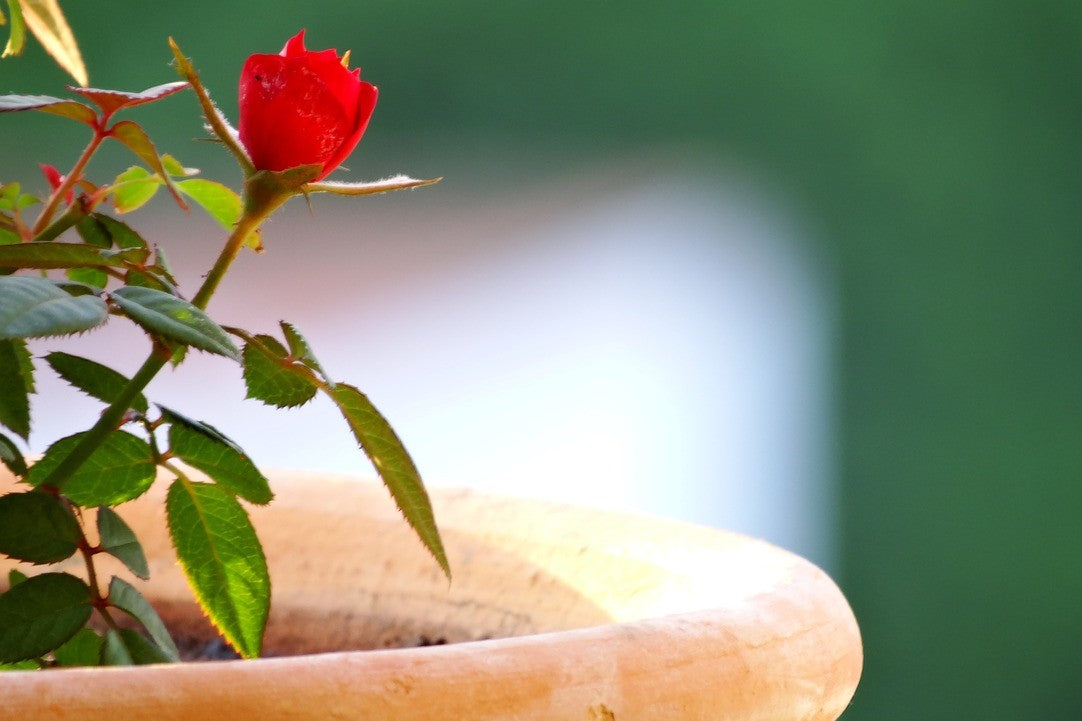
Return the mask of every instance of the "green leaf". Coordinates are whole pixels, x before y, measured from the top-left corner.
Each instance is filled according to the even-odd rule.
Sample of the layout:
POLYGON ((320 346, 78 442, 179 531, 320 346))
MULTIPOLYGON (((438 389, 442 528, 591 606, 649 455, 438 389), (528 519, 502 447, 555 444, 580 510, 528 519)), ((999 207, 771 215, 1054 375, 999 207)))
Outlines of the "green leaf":
POLYGON ((21 184, 17 182, 8 184, 0 185, 0 210, 10 211, 14 209, 16 203, 21 191, 21 184))
POLYGON ((0 267, 43 269, 97 267, 123 267, 128 264, 142 265, 149 257, 149 250, 145 248, 133 248, 114 251, 100 248, 83 243, 45 242, 47 243, 28 243, 0 246, 0 267))
POLYGON ((107 319, 107 309, 105 303, 94 295, 72 296, 60 289, 54 282, 42 277, 20 276, 0 276, 0 338, 28 338, 77 333, 96 327, 107 319))
POLYGON ((57 287, 71 295, 76 297, 85 295, 98 296, 102 293, 102 288, 94 287, 68 279, 54 279, 53 282, 57 287))
POLYGON ((150 604, 137 589, 119 577, 113 577, 110 582, 108 599, 110 604, 127 613, 141 623, 158 647, 162 650, 168 659, 174 661, 179 661, 179 653, 168 631, 158 615, 150 604))
POLYGON ((153 334, 240 361, 240 353, 223 329, 201 310, 187 301, 156 289, 134 286, 126 286, 111 292, 110 296, 120 309, 134 321, 153 334))
POLYGON ((139 270, 128 270, 124 277, 125 285, 136 287, 142 287, 149 288, 163 292, 172 295, 175 288, 155 275, 139 270))
MULTIPOLYGON (((177 181, 178 189, 197 203, 225 230, 232 231, 240 218, 243 210, 243 203, 241 197, 231 189, 219 183, 199 178, 177 181)), ((261 233, 257 230, 250 233, 245 240, 245 244, 257 250, 262 249, 261 233)))
POLYGON ((207 423, 195 420, 160 404, 156 404, 161 412, 165 422, 173 424, 180 424, 188 427, 195 431, 209 436, 215 439, 219 442, 233 447, 238 452, 244 453, 238 445, 213 426, 207 423))
POLYGON ((160 157, 152 142, 140 125, 132 121, 124 120, 114 124, 110 131, 111 135, 131 150, 156 172, 166 185, 179 206, 184 210, 188 210, 188 206, 179 194, 171 177, 165 170, 160 157))
POLYGON ((41 199, 29 194, 21 194, 16 201, 16 208, 23 209, 32 205, 41 203, 41 199))
POLYGON ((417 179, 404 175, 398 175, 377 181, 354 183, 349 183, 330 181, 326 181, 315 183, 308 183, 305 187, 305 191, 309 193, 328 193, 353 196, 377 194, 399 190, 417 188, 436 184, 442 179, 441 177, 426 179, 417 179))
POLYGON ((170 267, 163 249, 157 246, 155 248, 155 268, 165 277, 171 282, 175 284, 175 280, 171 273, 170 267))
POLYGON ((140 92, 134 92, 88 88, 72 88, 70 89, 97 104, 106 115, 110 115, 123 108, 128 108, 156 101, 167 97, 188 87, 188 82, 179 81, 159 85, 140 92))
POLYGON ((179 161, 169 153, 163 153, 161 157, 163 166, 168 174, 175 177, 188 175, 187 171, 179 161))
MULTIPOLYGON (((123 431, 113 431, 72 475, 60 484, 61 492, 75 503, 83 507, 114 506, 131 500, 143 494, 154 481, 156 468, 149 444, 136 436, 123 431)), ((28 480, 32 486, 39 486, 48 476, 71 452, 85 433, 78 433, 58 440, 49 447, 42 458, 30 468, 28 480)))
POLYGON ((73 77, 79 85, 85 86, 88 81, 86 70, 73 34, 56 0, 20 0, 26 25, 45 49, 63 69, 73 77))
POLYGON ((57 563, 70 557, 76 552, 81 535, 78 524, 71 510, 58 497, 39 491, 30 491, 19 493, 10 493, 0 496, 0 553, 19 560, 36 564, 57 563))
POLYGON ((101 664, 107 666, 129 666, 135 664, 126 644, 117 631, 113 629, 108 629, 105 634, 101 656, 101 664))
POLYGON ((126 282, 130 285, 137 285, 160 289, 171 294, 176 294, 177 281, 169 270, 164 253, 160 247, 155 247, 154 264, 146 265, 140 270, 130 269, 126 275, 126 282), (135 278, 143 275, 142 282, 127 282, 127 278, 135 278))
POLYGON ((28 392, 32 393, 36 392, 34 376, 35 370, 32 357, 25 341, 17 339, 12 339, 13 344, 20 368, 20 372, 28 392))
POLYGON ((108 283, 109 276, 103 271, 96 268, 74 268, 65 271, 66 277, 74 282, 94 287, 100 290, 105 288, 108 283))
POLYGON ((86 215, 86 209, 84 203, 73 203, 60 216, 31 238, 35 243, 49 242, 55 240, 72 227, 77 225, 86 215))
POLYGON ((288 351, 272 336, 260 335, 244 345, 242 356, 244 370, 243 375, 247 390, 247 396, 280 408, 300 406, 314 398, 318 386, 307 374, 307 368, 303 368, 300 372, 296 369, 288 351))
POLYGON ((233 497, 216 485, 178 480, 170 487, 167 498, 167 515, 170 534, 180 562, 199 603, 223 636, 243 657, 252 658, 259 655, 270 604, 270 583, 264 554, 245 511, 233 497))
POLYGON ((29 393, 33 391, 33 373, 28 373, 23 357, 28 355, 25 342, 19 339, 0 339, 0 423, 27 441, 30 429, 29 393))
POLYGON ((55 651, 54 656, 58 666, 65 667, 92 666, 98 666, 101 660, 101 656, 104 640, 99 634, 88 628, 82 628, 75 635, 55 651))
POLYGON ((2 95, 0 99, 0 112, 17 112, 31 110, 37 110, 77 120, 94 127, 97 120, 97 116, 93 109, 86 105, 75 101, 48 96, 34 95, 2 95))
POLYGON ((352 386, 341 383, 327 393, 338 406, 360 446, 372 462, 378 474, 389 490, 402 514, 446 574, 450 578, 450 568, 434 518, 430 500, 415 466, 403 445, 389 424, 364 394, 352 386))
POLYGON ((101 664, 109 666, 126 666, 159 663, 168 663, 176 660, 170 658, 160 649, 139 633, 131 629, 123 628, 118 631, 113 629, 106 631, 101 654, 101 664))
POLYGON ((97 221, 95 217, 96 213, 84 218, 76 224, 76 229, 83 241, 91 245, 101 248, 111 248, 113 243, 112 238, 105 228, 103 224, 97 221))
POLYGON ((296 359, 321 376, 324 381, 333 389, 336 385, 328 375, 313 353, 307 341, 292 324, 281 320, 280 325, 290 350, 290 354, 296 359))
POLYGON ((21 477, 26 475, 27 471, 27 467, 23 455, 13 441, 0 432, 0 461, 16 476, 21 477))
POLYGON ((122 628, 119 633, 122 641, 128 652, 132 664, 138 665, 173 663, 180 659, 170 656, 158 646, 146 638, 143 634, 131 629, 122 628))
POLYGON ((28 576, 17 569, 11 569, 8 574, 9 588, 13 587, 28 580, 28 576))
POLYGON ((113 244, 119 249, 140 248, 147 248, 148 244, 141 235, 125 223, 105 214, 95 213, 90 216, 101 226, 113 244))
POLYGON ((223 442, 221 434, 209 434, 201 432, 188 425, 174 423, 169 430, 170 451, 186 463, 203 472, 229 492, 257 504, 267 504, 274 498, 267 480, 247 456, 233 442, 223 442))
POLYGON ((61 646, 85 625, 92 612, 90 589, 83 581, 67 573, 46 573, 28 579, 0 595, 0 662, 11 663, 38 657, 61 646))
POLYGON ((245 452, 230 438, 207 422, 195 420, 161 404, 157 404, 164 422, 170 423, 170 428, 181 427, 207 437, 216 445, 225 446, 242 456, 246 456, 245 452))
MULTIPOLYGON (((151 288, 172 295, 177 295, 177 283, 168 270, 160 261, 153 265, 145 266, 141 269, 129 269, 124 276, 125 285, 151 288)), ((162 257, 159 249, 156 255, 159 259, 162 257)))
MULTIPOLYGON (((113 248, 113 236, 103 219, 113 219, 97 213, 93 213, 81 219, 75 226, 78 233, 85 243, 101 248, 113 248)), ((146 247, 146 243, 142 242, 143 247, 146 247)))
POLYGON ((149 578, 150 573, 144 552, 133 531, 120 517, 117 513, 110 508, 102 506, 98 509, 97 526, 102 551, 118 559, 137 576, 145 580, 149 578))
MULTIPOLYGON (((25 27, 21 13, 19 0, 8 0, 8 5, 11 16, 11 25, 9 37, 6 47, 0 57, 4 57, 17 56, 21 54, 25 45, 25 27)), ((0 25, 4 24, 2 12, 0 14, 0 25)))
POLYGON ((28 660, 12 663, 0 663, 0 672, 15 671, 40 670, 43 666, 42 662, 36 659, 30 659, 28 660))
POLYGON ((126 213, 138 209, 151 199, 156 193, 162 182, 157 176, 153 175, 141 166, 132 166, 126 171, 117 176, 113 184, 114 188, 112 192, 114 201, 114 207, 118 213, 126 213))
POLYGON ((140 633, 132 629, 123 628, 118 631, 113 629, 106 630, 104 639, 100 639, 99 648, 99 658, 89 665, 124 666, 174 662, 178 659, 171 658, 164 652, 140 633))
MULTIPOLYGON (((81 391, 107 404, 113 403, 130 381, 120 373, 104 365, 88 359, 62 352, 54 352, 45 356, 45 360, 60 377, 81 391)), ((149 408, 144 395, 139 394, 132 401, 131 408, 145 414, 149 408)))
POLYGON ((167 153, 163 153, 161 157, 164 168, 169 175, 175 177, 188 177, 199 174, 199 169, 185 167, 174 157, 167 153))

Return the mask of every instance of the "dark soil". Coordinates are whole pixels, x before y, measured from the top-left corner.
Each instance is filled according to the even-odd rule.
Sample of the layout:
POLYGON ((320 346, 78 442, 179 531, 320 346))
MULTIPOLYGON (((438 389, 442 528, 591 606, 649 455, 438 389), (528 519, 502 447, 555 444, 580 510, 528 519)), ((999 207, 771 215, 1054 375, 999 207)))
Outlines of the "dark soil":
MULTIPOLYGON (((223 639, 217 638, 208 641, 200 638, 182 636, 174 639, 180 653, 181 660, 185 662, 200 661, 214 661, 233 660, 241 658, 223 639)), ((447 638, 421 635, 409 643, 402 643, 396 646, 401 648, 412 647, 422 647, 444 645, 448 643, 447 638)), ((275 653, 266 653, 263 657, 274 657, 275 653)))
POLYGON ((214 661, 239 659, 240 655, 221 638, 216 638, 209 641, 187 637, 174 639, 181 657, 181 661, 214 661))

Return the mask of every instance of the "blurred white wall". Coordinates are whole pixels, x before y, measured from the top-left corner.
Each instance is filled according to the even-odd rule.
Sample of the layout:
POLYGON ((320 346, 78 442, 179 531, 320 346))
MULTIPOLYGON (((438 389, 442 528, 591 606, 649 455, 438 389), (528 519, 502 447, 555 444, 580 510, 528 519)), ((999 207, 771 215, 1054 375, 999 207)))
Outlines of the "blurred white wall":
MULTIPOLYGON (((242 256, 209 309, 218 321, 273 333, 280 318, 292 321, 307 336, 330 374, 364 389, 399 432, 429 484, 462 486, 657 514, 744 531, 796 550, 829 567, 833 561, 830 352, 833 323, 829 272, 804 252, 799 227, 783 208, 737 184, 692 173, 634 174, 603 171, 544 186, 477 197, 448 187, 352 202, 315 196, 313 217, 299 200, 265 228, 266 254, 242 256)), ((266 467, 301 467, 373 474, 333 407, 320 399, 298 410, 279 411, 245 400, 239 369, 230 362, 198 353, 152 386, 151 399, 215 424, 266 467)), ((162 243, 189 294, 215 253, 222 234, 199 216, 186 219, 157 203, 167 221, 162 243)), ((57 437, 87 427, 99 406, 64 390, 64 405, 38 406, 33 445, 39 451, 57 437)), ((140 333, 115 320, 99 333, 116 351, 86 353, 127 372, 139 364, 146 345, 140 333)), ((38 353, 60 347, 79 353, 82 340, 34 344, 38 353)), ((61 390, 47 370, 40 374, 43 394, 61 390)), ((136 229, 152 229, 145 215, 129 218, 136 229)))

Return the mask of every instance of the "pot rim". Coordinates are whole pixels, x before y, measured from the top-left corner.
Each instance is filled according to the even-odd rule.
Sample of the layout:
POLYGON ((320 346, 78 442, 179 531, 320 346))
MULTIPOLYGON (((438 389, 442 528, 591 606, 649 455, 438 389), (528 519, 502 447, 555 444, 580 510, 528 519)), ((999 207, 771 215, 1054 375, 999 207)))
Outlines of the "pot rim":
MULTIPOLYGON (((380 719, 591 719, 722 718, 830 720, 841 714, 855 691, 863 663, 859 629, 844 595, 825 573, 800 557, 746 536, 673 521, 451 489, 429 490, 456 578, 449 587, 434 562, 421 549, 379 485, 336 474, 285 471, 267 474, 278 497, 269 507, 253 509, 252 516, 265 546, 275 584, 272 620, 286 630, 315 599, 319 618, 346 618, 365 634, 381 612, 399 610, 406 616, 426 613, 461 624, 465 638, 487 625, 504 624, 509 637, 416 648, 325 652, 256 660, 114 668, 70 669, 0 674, 3 714, 19 708, 50 711, 50 718, 75 719, 106 710, 116 719, 154 718, 163 721, 242 714, 266 719, 351 718, 364 708, 380 719), (336 559, 330 593, 305 587, 313 575, 310 559, 357 536, 395 549, 374 558, 374 563, 394 563, 372 576, 371 557, 336 559), (316 550, 295 554, 297 527, 316 550), (513 606, 525 599, 535 607, 525 615, 513 606)), ((188 592, 171 558, 160 518, 162 488, 120 509, 154 561, 149 596, 180 603, 188 592)))

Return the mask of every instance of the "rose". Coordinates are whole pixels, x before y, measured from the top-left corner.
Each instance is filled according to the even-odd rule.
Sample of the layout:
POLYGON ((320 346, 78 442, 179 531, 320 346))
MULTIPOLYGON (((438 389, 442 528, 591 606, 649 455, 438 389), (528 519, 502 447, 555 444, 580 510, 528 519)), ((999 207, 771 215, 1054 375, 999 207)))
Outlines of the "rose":
POLYGON ((377 87, 360 80, 360 68, 350 71, 346 65, 347 56, 339 59, 334 48, 317 52, 304 49, 304 29, 288 41, 280 54, 252 54, 242 69, 239 87, 239 136, 256 169, 277 171, 302 165, 321 164, 322 169, 316 180, 322 179, 340 165, 357 145, 366 128, 377 100, 377 87))
POLYGON ((306 52, 302 32, 288 42, 282 55, 250 57, 241 81, 241 131, 248 149, 212 101, 193 64, 170 38, 180 82, 159 84, 140 92, 72 87, 79 100, 35 94, 0 95, 0 118, 11 112, 43 112, 82 124, 91 139, 66 171, 44 163, 40 169, 52 190, 47 199, 37 198, 19 182, 0 182, 0 472, 0 558, 31 566, 69 564, 78 555, 87 571, 83 579, 62 570, 26 574, 15 568, 0 579, 0 680, 5 670, 177 660, 179 651, 146 598, 114 571, 146 578, 150 571, 140 545, 115 508, 141 495, 162 477, 169 483, 165 513, 170 540, 201 609, 230 645, 245 658, 260 655, 271 601, 265 553, 240 499, 262 506, 275 495, 264 477, 237 445, 209 425, 150 403, 143 393, 154 378, 189 347, 220 355, 240 363, 248 397, 279 408, 301 405, 322 392, 337 409, 419 539, 450 580, 450 567, 423 483, 411 458, 386 420, 356 386, 327 377, 307 341, 293 325, 282 321, 280 338, 218 323, 204 311, 244 246, 259 246, 258 233, 266 219, 292 197, 324 193, 356 197, 435 184, 398 174, 376 182, 312 183, 337 167, 359 141, 376 101, 376 91, 332 51, 306 52), (228 233, 196 291, 181 296, 160 250, 127 225, 126 218, 164 187, 204 208, 228 233), (240 193, 216 181, 196 179, 175 157, 163 154, 136 120, 113 120, 114 113, 165 99, 187 88, 194 90, 209 130, 236 159, 246 177, 240 193), (87 429, 51 443, 40 459, 28 464, 14 435, 27 441, 32 427, 30 400, 39 359, 48 363, 66 382, 106 405, 87 429), (150 351, 131 378, 94 360, 68 353, 32 354, 27 341, 81 333, 121 317, 148 332, 150 351), (134 166, 113 177, 91 180, 92 159, 108 139, 131 150, 147 167, 134 166), (149 635, 115 624, 120 612, 133 617, 149 635), (182 461, 206 476, 195 480, 174 461, 182 461), (120 474, 107 459, 128 459, 120 474), (114 557, 109 568, 98 565, 106 554, 114 557), (299 165, 302 172, 271 173, 299 165))

